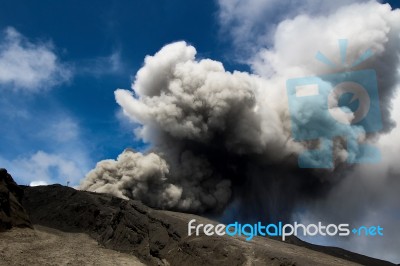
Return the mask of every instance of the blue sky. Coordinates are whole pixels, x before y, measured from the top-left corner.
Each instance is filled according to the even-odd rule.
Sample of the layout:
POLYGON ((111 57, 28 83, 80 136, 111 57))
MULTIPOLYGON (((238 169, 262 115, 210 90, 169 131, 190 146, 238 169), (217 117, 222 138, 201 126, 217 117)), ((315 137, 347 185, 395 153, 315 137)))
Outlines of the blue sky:
POLYGON ((3 125, 0 129, 0 162, 14 171, 16 180, 25 184, 37 179, 49 182, 65 182, 64 178, 72 179, 72 183, 77 184, 79 176, 67 177, 68 171, 60 171, 59 166, 60 162, 49 162, 42 166, 41 177, 32 176, 32 171, 21 171, 21 161, 25 161, 24 165, 31 163, 32 157, 40 151, 49 156, 61 156, 60 160, 76 164, 71 168, 84 168, 75 170, 72 175, 82 175, 100 159, 115 158, 126 146, 141 148, 141 143, 135 140, 132 133, 132 126, 119 118, 119 108, 115 102, 113 91, 118 88, 130 88, 133 76, 143 63, 144 55, 153 54, 165 44, 178 40, 185 40, 197 47, 200 56, 223 60, 226 48, 226 42, 220 41, 217 17, 217 6, 215 2, 193 1, 189 5, 182 1, 47 1, 36 3, 29 1, 4 1, 0 13, 0 24, 2 49, 6 50, 7 29, 11 28, 19 33, 23 49, 33 45, 35 49, 46 49, 57 57, 57 67, 68 76, 64 79, 61 74, 50 78, 59 79, 53 85, 45 79, 32 88, 24 88, 23 84, 12 84, 16 81, 0 83, 2 92, 0 114, 3 125))
POLYGON ((226 69, 251 70, 246 61, 258 46, 260 36, 267 38, 280 19, 301 13, 322 13, 333 8, 310 4, 299 7, 292 0, 288 5, 278 2, 274 5, 264 5, 263 10, 254 5, 255 14, 241 13, 240 9, 232 11, 235 6, 226 1, 185 1, 181 0, 155 1, 57 1, 45 0, 38 2, 18 1, 2 1, 0 12, 0 70, 6 74, 0 77, 0 118, 2 122, 0 129, 0 164, 9 169, 18 182, 25 184, 40 180, 49 183, 57 182, 64 183, 69 179, 74 186, 101 159, 114 158, 126 147, 143 148, 143 143, 134 139, 132 125, 121 117, 119 106, 115 102, 113 91, 119 88, 128 89, 137 70, 142 66, 144 57, 157 51, 165 44, 182 39, 196 47, 199 58, 210 58, 223 62, 226 69))

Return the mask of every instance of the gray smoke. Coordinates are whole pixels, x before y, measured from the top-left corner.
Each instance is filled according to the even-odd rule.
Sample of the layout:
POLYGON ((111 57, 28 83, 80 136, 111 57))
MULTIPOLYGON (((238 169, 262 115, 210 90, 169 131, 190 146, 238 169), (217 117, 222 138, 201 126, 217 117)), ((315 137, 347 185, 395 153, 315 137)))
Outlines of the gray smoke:
MULTIPOLYGON (((261 218, 272 220, 289 220, 295 208, 312 200, 321 198, 353 173, 354 169, 345 164, 347 153, 346 146, 338 140, 333 148, 335 155, 335 168, 331 170, 319 170, 299 169, 297 165, 297 155, 308 148, 309 144, 294 142, 291 133, 285 82, 289 78, 322 74, 331 71, 312 59, 319 49, 330 58, 339 58, 337 39, 349 38, 348 58, 353 61, 368 48, 374 49, 375 56, 361 65, 360 69, 375 69, 379 78, 378 85, 380 90, 381 108, 385 131, 390 131, 394 126, 389 114, 398 72, 399 54, 400 13, 385 5, 371 2, 342 8, 327 16, 313 18, 303 15, 283 22, 277 27, 272 48, 261 50, 252 60, 254 75, 236 71, 232 73, 225 70, 222 63, 208 59, 197 60, 195 48, 182 41, 166 45, 153 56, 146 56, 143 67, 137 72, 131 91, 120 89, 115 91, 116 102, 122 107, 124 114, 138 125, 135 135, 152 146, 146 155, 127 149, 115 160, 101 161, 86 177, 79 188, 86 190, 111 193, 117 196, 138 199, 153 207, 191 212, 233 213, 247 220, 261 218)), ((335 130, 326 118, 320 115, 319 106, 304 106, 305 112, 298 113, 296 119, 319 119, 326 130, 335 130)), ((345 134, 362 135, 363 141, 377 141, 378 137, 371 138, 359 127, 353 127, 345 134)), ((350 123, 353 117, 347 116, 342 118, 350 123)), ((346 70, 345 66, 337 71, 346 70)))

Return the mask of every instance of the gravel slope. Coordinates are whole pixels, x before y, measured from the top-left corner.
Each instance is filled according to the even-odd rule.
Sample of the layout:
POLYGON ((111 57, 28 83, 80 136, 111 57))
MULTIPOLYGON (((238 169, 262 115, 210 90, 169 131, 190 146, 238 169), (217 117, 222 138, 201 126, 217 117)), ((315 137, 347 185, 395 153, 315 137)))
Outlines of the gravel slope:
POLYGON ((0 266, 13 265, 19 265, 23 266, 28 265, 36 266, 59 265, 88 265, 107 266, 111 265, 122 266, 126 265, 133 266, 139 266, 143 265, 135 256, 104 248, 97 244, 97 242, 84 233, 69 233, 41 226, 35 226, 35 230, 24 228, 14 228, 11 230, 0 234, 0 266))

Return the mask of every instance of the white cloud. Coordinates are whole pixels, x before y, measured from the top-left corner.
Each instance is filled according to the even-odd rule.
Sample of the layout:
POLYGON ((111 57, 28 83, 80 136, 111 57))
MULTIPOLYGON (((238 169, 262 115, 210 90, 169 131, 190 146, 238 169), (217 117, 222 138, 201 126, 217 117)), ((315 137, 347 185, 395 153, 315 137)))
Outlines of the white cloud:
POLYGON ((32 181, 29 186, 45 186, 49 184, 45 181, 39 180, 35 180, 37 181, 32 181))
POLYGON ((59 110, 50 110, 50 114, 45 114, 27 111, 27 115, 23 117, 8 117, 6 114, 3 120, 4 127, 0 129, 2 136, 0 156, 0 166, 4 167, 8 170, 18 183, 26 185, 34 181, 44 181, 48 183, 60 183, 65 185, 68 180, 71 184, 76 186, 90 168, 92 162, 90 158, 90 147, 83 137, 79 123, 72 117, 65 114, 59 110))
POLYGON ((44 42, 33 43, 20 34, 16 29, 9 27, 4 32, 4 37, 0 42, 0 85, 6 87, 10 87, 15 90, 21 90, 35 92, 44 89, 48 89, 69 80, 72 74, 69 68, 61 63, 54 51, 54 49, 50 43, 42 43, 44 42))
POLYGON ((340 7, 357 2, 368 2, 368 0, 338 0, 334 1, 318 0, 288 0, 284 1, 278 0, 251 0, 247 1, 233 0, 218 0, 219 10, 219 20, 223 34, 229 34, 233 41, 235 48, 245 53, 244 58, 249 53, 256 52, 258 48, 271 42, 273 38, 273 34, 275 30, 275 26, 281 21, 287 18, 293 17, 300 14, 309 14, 313 15, 330 13, 336 10, 340 7))
POLYGON ((1 157, 0 158, 0 164, 7 169, 9 173, 13 176, 16 181, 23 185, 30 184, 37 184, 37 181, 44 182, 48 184, 57 183, 65 185, 69 182, 73 185, 78 184, 80 179, 82 179, 88 170, 82 157, 78 154, 69 155, 63 154, 48 153, 43 151, 39 151, 29 156, 21 157, 11 160, 7 160, 1 157))

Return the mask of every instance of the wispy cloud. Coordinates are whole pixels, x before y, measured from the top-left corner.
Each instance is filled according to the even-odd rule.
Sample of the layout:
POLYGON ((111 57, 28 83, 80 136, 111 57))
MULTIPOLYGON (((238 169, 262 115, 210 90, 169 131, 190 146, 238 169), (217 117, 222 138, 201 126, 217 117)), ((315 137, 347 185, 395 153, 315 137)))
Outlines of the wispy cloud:
POLYGON ((14 90, 22 90, 32 92, 36 92, 42 90, 49 89, 64 82, 69 81, 72 76, 72 73, 69 67, 61 62, 55 53, 53 45, 49 42, 40 42, 34 43, 30 41, 12 27, 9 27, 4 30, 2 38, 0 40, 0 84, 2 89, 6 88, 10 88, 14 90))
POLYGON ((50 139, 58 143, 63 143, 73 141, 75 141, 79 139, 80 130, 77 121, 75 121, 71 117, 65 116, 55 118, 52 122, 48 121, 44 130, 39 131, 38 136, 43 138, 50 139))
POLYGON ((121 58, 121 52, 118 50, 114 50, 110 55, 104 56, 100 56, 88 59, 82 60, 76 64, 75 70, 77 74, 86 75, 90 75, 98 77, 105 75, 120 74, 125 74, 124 71, 125 66, 124 65, 121 58))

